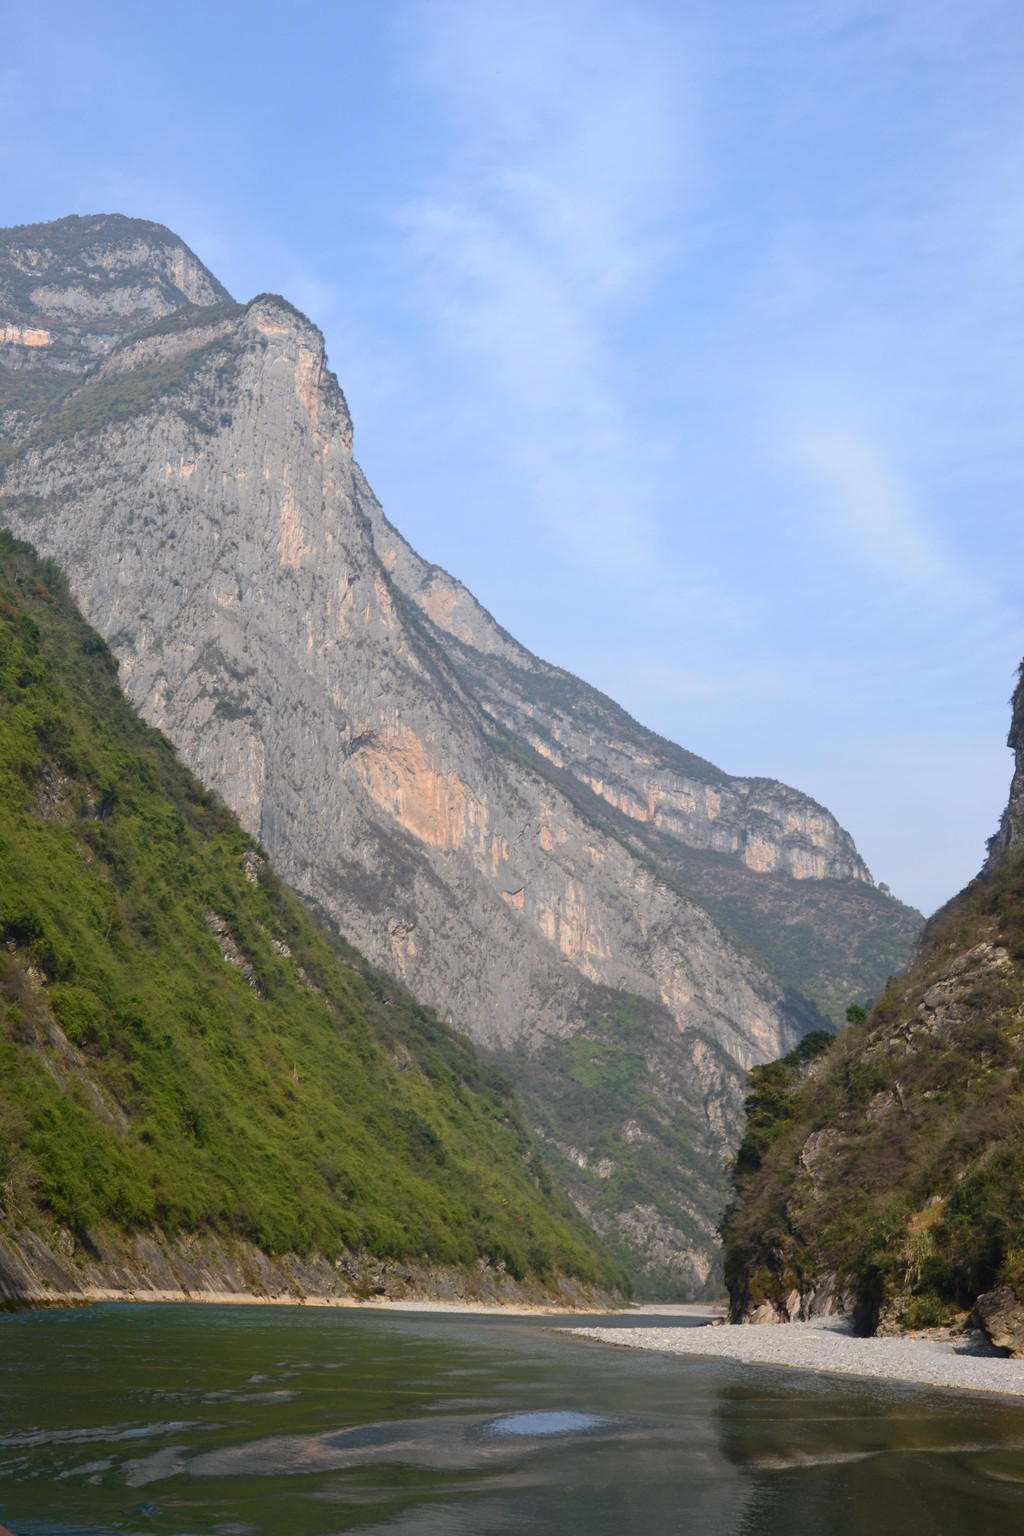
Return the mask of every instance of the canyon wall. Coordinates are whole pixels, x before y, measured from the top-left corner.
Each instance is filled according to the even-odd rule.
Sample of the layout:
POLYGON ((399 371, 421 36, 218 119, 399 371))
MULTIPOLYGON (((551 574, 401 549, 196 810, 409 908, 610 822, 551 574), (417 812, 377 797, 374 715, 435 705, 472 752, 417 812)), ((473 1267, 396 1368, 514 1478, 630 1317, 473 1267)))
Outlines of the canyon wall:
POLYGON ((281 298, 265 295, 238 306, 170 231, 110 217, 0 235, 0 321, 6 329, 0 394, 6 442, 0 513, 7 526, 65 569, 84 613, 114 649, 127 695, 262 842, 282 874, 345 936, 481 1045, 512 1063, 533 1098, 537 1123, 579 1205, 648 1272, 694 1290, 709 1278, 721 1158, 737 1137, 745 1069, 784 1053, 819 1017, 820 1000, 757 934, 801 932, 831 954, 830 921, 853 945, 828 996, 856 998, 878 980, 857 946, 868 933, 889 970, 911 942, 917 917, 875 889, 849 835, 812 799, 767 779, 735 778, 640 727, 606 697, 520 648, 453 578, 421 561, 387 522, 353 459, 350 414, 315 327, 281 298), (585 1100, 575 1120, 582 1146, 569 1139, 562 1090, 585 1100), (633 1098, 615 1098, 627 1057, 635 1065, 633 1098), (679 1173, 662 1188, 650 1171, 663 1153, 679 1173))

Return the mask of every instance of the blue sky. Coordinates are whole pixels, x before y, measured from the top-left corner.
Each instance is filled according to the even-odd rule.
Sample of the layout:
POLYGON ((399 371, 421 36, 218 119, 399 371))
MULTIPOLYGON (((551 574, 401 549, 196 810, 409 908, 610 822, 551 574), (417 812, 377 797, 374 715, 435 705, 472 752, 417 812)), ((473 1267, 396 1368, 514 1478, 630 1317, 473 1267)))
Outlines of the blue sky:
POLYGON ((1017 0, 629 0, 356 0, 148 5, 1 1, 0 224, 111 210, 156 219, 177 230, 239 298, 280 290, 320 324, 355 417, 357 454, 391 517, 422 553, 456 573, 525 644, 606 689, 644 722, 737 773, 777 776, 816 796, 851 830, 875 874, 905 899, 931 911, 976 871, 1008 788, 1007 701, 1024 645, 1022 438, 1024 431, 1024 15, 1017 0))

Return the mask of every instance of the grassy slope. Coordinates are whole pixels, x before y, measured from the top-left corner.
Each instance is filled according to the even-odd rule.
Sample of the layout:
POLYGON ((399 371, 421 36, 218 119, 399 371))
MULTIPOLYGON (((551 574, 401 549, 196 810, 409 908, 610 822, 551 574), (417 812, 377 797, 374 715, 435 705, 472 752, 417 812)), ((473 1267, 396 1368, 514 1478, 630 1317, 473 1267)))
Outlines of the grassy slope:
POLYGON ((978 879, 930 923, 924 957, 906 976, 889 985, 870 1017, 841 1038, 805 1079, 796 1066, 777 1063, 753 1073, 747 1132, 735 1166, 736 1200, 726 1219, 726 1271, 735 1297, 780 1302, 794 1289, 806 1291, 829 1272, 854 1283, 865 1321, 912 1326, 936 1322, 968 1306, 996 1281, 1024 1288, 1024 858, 1014 854, 985 879, 978 879))
MULTIPOLYGON (((629 994, 594 987, 583 1030, 566 1039, 552 1040, 539 1054, 499 1059, 515 1080, 555 1162, 559 1180, 591 1215, 606 1241, 631 1276, 638 1299, 685 1301, 722 1293, 720 1266, 714 1265, 707 1287, 646 1258, 616 1235, 617 1217, 657 1224, 680 1234, 698 1253, 714 1251, 713 1234, 728 1191, 723 1171, 732 1141, 728 1133, 716 1134, 705 1121, 700 1084, 690 1081, 692 1066, 677 1061, 678 1026, 659 1006, 629 994), (586 1168, 569 1158, 569 1148, 586 1154, 586 1168)), ((725 1075, 742 1076, 712 1042, 704 1041, 704 1050, 721 1060, 725 1075)))
POLYGON ((270 1252, 364 1247, 378 1256, 424 1255, 441 1262, 504 1261, 513 1273, 560 1271, 606 1283, 617 1277, 584 1226, 551 1191, 546 1171, 533 1153, 512 1090, 460 1038, 353 954, 344 966, 294 895, 276 879, 232 816, 185 771, 164 738, 144 725, 121 695, 107 646, 81 621, 57 570, 0 534, 0 1013, 0 1196, 6 1221, 129 1228, 210 1229, 245 1235, 270 1252))

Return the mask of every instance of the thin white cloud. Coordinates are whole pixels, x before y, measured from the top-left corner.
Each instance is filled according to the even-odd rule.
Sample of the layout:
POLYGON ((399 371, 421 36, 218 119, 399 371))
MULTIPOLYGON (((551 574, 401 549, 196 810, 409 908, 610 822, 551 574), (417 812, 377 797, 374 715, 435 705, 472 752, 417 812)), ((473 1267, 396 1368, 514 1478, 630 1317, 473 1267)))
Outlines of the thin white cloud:
POLYGON ((984 601, 986 594, 980 585, 962 572, 940 538, 916 506, 909 485, 886 460, 876 444, 858 432, 849 429, 814 432, 799 439, 794 446, 794 459, 823 494, 815 499, 818 529, 841 544, 847 553, 891 589, 928 589, 934 600, 960 607, 984 601))
POLYGON ((464 356, 492 419, 505 423, 505 451, 526 485, 537 516, 578 555, 591 561, 642 564, 653 558, 653 534, 642 464, 642 429, 629 418, 625 394, 617 386, 612 329, 651 291, 672 243, 664 212, 678 202, 684 128, 678 84, 657 44, 657 27, 606 5, 446 1, 424 6, 420 70, 460 130, 460 146, 440 178, 402 212, 422 310, 443 327, 444 343, 464 356))

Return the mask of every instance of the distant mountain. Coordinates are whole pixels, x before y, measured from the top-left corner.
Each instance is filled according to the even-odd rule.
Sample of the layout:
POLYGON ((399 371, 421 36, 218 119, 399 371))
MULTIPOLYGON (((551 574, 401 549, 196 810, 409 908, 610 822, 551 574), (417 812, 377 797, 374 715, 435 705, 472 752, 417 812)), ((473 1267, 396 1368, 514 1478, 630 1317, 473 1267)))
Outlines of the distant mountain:
POLYGON ((888 985, 870 1015, 805 1069, 797 1055, 754 1072, 746 1130, 735 1167, 736 1197, 726 1220, 726 1267, 735 1319, 773 1320, 835 1310, 852 1312, 865 1333, 954 1322, 994 1289, 1003 1314, 1018 1312, 1016 1335, 997 1338, 1024 1354, 1024 1029, 1024 687, 1017 687, 1010 741, 1018 757, 1010 799, 984 872, 927 923, 918 963, 904 976, 888 985))
POLYGON ((618 1276, 577 1214, 553 1193, 511 1087, 459 1037, 353 953, 345 967, 235 818, 179 764, 167 740, 143 724, 119 691, 110 649, 78 616, 59 572, 0 533, 0 1269, 0 1301, 95 1291, 249 1289, 343 1296, 374 1290, 514 1296, 519 1281, 535 1299, 582 1298, 595 1283, 613 1288, 618 1276))
POLYGON ((104 215, 0 232, 0 402, 5 440, 0 516, 65 570, 85 613, 117 654, 128 695, 266 846, 280 871, 342 933, 500 1061, 526 1092, 532 1119, 572 1196, 650 1292, 689 1294, 713 1284, 722 1160, 738 1139, 745 1074, 854 1002, 868 1002, 905 961, 920 918, 874 886, 850 838, 820 805, 772 780, 735 778, 642 728, 606 697, 519 647, 451 576, 421 561, 387 522, 353 459, 350 417, 315 327, 282 299, 266 295, 237 306, 175 235, 158 226, 104 215))

